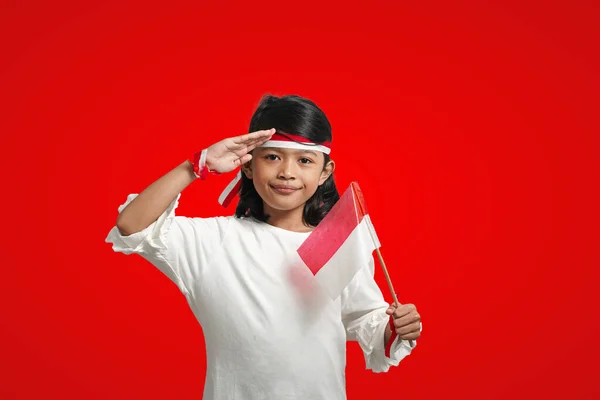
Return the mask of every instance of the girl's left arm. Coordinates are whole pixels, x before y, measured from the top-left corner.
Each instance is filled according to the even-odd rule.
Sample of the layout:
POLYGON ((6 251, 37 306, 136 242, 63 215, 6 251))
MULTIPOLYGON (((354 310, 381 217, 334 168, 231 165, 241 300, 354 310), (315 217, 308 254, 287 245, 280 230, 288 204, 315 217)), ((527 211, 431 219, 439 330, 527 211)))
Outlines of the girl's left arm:
MULTIPOLYGON (((374 261, 372 258, 369 266, 361 269, 341 295, 342 321, 346 330, 348 340, 358 341, 365 357, 366 367, 374 372, 387 372, 391 366, 397 366, 403 358, 411 354, 413 348, 407 340, 401 340, 398 336, 393 340, 389 358, 385 354, 385 347, 391 335, 391 331, 389 327, 390 317, 386 312, 390 306, 384 299, 381 291, 374 279, 374 261)), ((415 346, 417 341, 413 341, 415 346)))

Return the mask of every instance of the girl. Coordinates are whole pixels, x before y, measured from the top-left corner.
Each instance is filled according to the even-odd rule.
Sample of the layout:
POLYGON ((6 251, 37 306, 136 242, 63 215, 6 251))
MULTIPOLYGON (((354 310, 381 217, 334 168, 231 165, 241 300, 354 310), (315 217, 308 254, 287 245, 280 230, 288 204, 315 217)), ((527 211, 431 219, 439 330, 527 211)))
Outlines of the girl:
POLYGON ((387 306, 374 279, 374 264, 365 265, 335 301, 323 295, 310 272, 297 258, 296 251, 339 198, 333 176, 335 165, 329 155, 332 137, 330 124, 324 113, 310 100, 297 96, 264 96, 251 119, 249 134, 225 139, 196 154, 153 183, 138 195, 131 195, 120 208, 116 225, 106 239, 116 252, 139 254, 158 268, 174 282, 185 296, 205 335, 207 362, 207 373, 204 392, 204 399, 345 399, 346 340, 358 341, 364 353, 367 369, 384 373, 412 351, 409 341, 420 337, 420 317, 413 305, 387 306), (238 193, 240 198, 234 217, 191 218, 174 215, 181 192, 194 181, 210 179, 211 173, 227 173, 238 167, 242 169, 220 200, 225 206, 238 193))

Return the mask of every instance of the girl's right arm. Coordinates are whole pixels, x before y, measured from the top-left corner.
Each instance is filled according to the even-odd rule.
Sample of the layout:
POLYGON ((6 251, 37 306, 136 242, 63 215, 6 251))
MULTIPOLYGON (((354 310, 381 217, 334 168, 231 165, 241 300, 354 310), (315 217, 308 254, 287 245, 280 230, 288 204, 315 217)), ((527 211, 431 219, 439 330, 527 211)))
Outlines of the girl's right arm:
POLYGON ((178 194, 196 179, 190 161, 187 160, 154 182, 141 192, 119 215, 117 219, 116 225, 121 234, 127 236, 140 231, 144 229, 154 222, 163 213, 178 194))
MULTIPOLYGON (((177 196, 181 192, 196 179, 191 163, 187 160, 154 182, 145 189, 122 210, 117 219, 116 225, 121 234, 127 236, 138 232, 148 227, 163 213, 177 196)), ((261 145, 271 138, 276 129, 271 129, 251 133, 236 137, 226 139, 214 144, 207 149, 206 165, 212 170, 221 173, 229 172, 251 160, 252 156, 248 153, 256 147, 261 145)))

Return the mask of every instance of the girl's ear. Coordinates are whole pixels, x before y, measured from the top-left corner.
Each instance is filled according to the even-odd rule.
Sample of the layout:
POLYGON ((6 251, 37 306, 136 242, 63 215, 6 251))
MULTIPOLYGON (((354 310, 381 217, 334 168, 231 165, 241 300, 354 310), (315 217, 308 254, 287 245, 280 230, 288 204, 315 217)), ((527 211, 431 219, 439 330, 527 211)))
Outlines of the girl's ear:
POLYGON ((321 173, 321 175, 319 181, 319 186, 321 186, 333 173, 335 169, 335 162, 332 160, 330 160, 321 173))
POLYGON ((248 179, 252 179, 252 164, 251 166, 252 161, 249 161, 243 165, 241 169, 248 179))

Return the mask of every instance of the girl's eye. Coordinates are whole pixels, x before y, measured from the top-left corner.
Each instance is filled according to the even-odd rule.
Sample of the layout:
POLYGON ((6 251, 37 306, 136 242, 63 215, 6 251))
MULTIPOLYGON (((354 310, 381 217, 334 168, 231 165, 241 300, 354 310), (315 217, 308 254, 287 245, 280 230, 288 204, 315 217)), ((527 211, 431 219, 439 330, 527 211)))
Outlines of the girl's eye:
POLYGON ((301 161, 300 162, 303 164, 308 164, 312 163, 312 160, 311 160, 307 158, 303 158, 299 160, 301 161))
POLYGON ((275 160, 279 157, 277 155, 273 154, 269 154, 264 157, 264 158, 270 160, 275 160))

